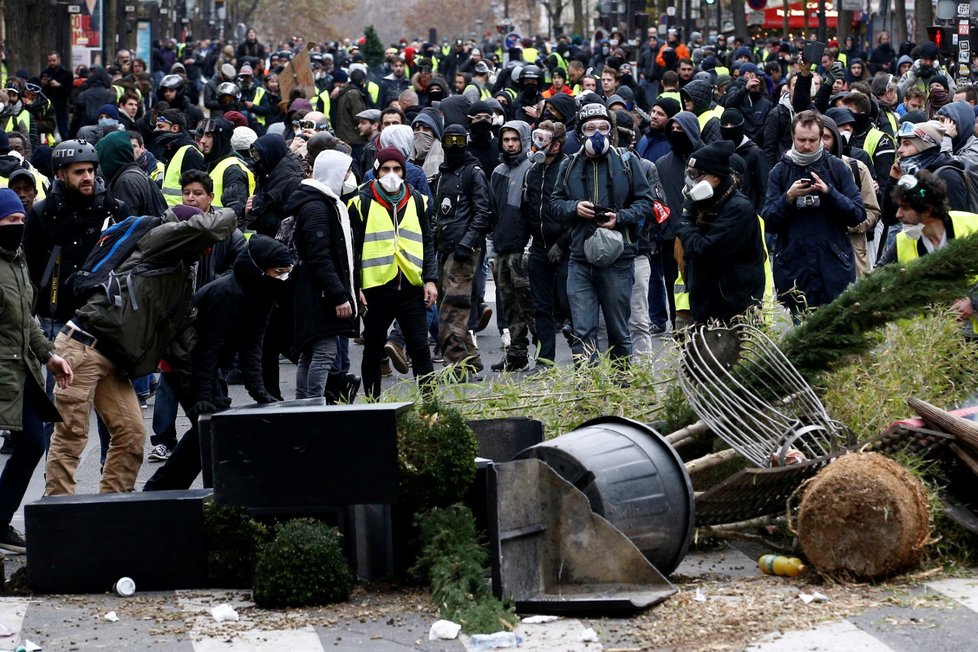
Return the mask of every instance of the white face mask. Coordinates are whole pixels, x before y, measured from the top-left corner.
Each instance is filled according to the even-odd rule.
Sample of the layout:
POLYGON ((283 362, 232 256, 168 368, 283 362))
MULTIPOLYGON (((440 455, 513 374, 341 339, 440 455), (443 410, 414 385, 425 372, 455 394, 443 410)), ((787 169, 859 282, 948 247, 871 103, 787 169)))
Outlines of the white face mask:
POLYGON ((903 233, 913 240, 919 240, 923 234, 924 224, 920 223, 915 225, 903 225, 903 233))
POLYGON ((392 172, 382 176, 379 181, 381 186, 388 193, 393 194, 399 190, 403 182, 402 178, 398 175, 392 172))
POLYGON ((342 188, 342 194, 345 195, 352 193, 357 189, 358 185, 355 177, 351 173, 344 181, 342 188))

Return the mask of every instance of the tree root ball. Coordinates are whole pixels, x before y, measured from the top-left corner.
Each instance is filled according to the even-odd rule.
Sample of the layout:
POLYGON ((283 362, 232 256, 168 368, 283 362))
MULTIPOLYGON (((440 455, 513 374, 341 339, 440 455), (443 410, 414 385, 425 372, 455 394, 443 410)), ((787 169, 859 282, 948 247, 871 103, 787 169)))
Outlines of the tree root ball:
POLYGON ((802 550, 815 569, 821 573, 858 578, 875 578, 885 576, 905 568, 917 561, 929 539, 927 494, 922 483, 900 464, 877 453, 860 453, 843 456, 820 471, 804 492, 798 517, 797 534, 802 550))

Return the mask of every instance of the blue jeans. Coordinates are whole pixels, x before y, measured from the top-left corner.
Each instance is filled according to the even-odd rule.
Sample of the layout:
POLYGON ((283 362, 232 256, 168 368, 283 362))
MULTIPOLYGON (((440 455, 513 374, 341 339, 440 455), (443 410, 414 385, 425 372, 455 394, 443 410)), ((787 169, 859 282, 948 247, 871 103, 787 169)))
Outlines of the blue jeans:
POLYGON ((324 396, 327 377, 337 357, 338 344, 336 335, 314 340, 306 344, 300 353, 296 376, 296 399, 312 398, 324 396))
POLYGON ((29 377, 24 390, 23 405, 22 430, 14 431, 11 435, 14 439, 14 450, 0 474, 0 526, 8 525, 24 497, 35 469, 48 448, 50 434, 41 419, 41 409, 43 398, 41 391, 29 377))
POLYGON ((345 373, 349 371, 351 364, 349 354, 349 345, 350 339, 347 337, 337 337, 337 352, 331 370, 345 373))
POLYGON ((152 425, 153 433, 150 440, 153 446, 164 444, 171 452, 177 445, 176 421, 178 408, 178 400, 171 386, 166 380, 166 376, 161 374, 157 389, 154 406, 152 425))
POLYGON ((631 354, 632 348, 628 325, 630 314, 630 298, 634 280, 633 257, 622 257, 612 264, 601 268, 584 261, 571 260, 568 267, 567 290, 575 338, 571 348, 576 361, 580 362, 585 358, 595 360, 598 348, 599 307, 604 318, 608 335, 610 355, 615 359, 627 359, 631 354))
POLYGON ((660 256, 656 253, 650 256, 650 278, 648 299, 651 323, 663 332, 669 320, 667 291, 662 264, 660 256))

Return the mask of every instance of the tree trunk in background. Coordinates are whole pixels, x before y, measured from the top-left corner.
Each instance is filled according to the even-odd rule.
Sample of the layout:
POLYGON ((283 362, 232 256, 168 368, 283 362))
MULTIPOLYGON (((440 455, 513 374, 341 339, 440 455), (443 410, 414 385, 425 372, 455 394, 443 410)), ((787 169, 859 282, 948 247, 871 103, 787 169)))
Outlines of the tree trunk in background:
POLYGON ((913 38, 914 42, 918 44, 924 43, 928 40, 927 27, 933 25, 934 19, 934 14, 933 7, 930 0, 915 0, 915 26, 913 38))
POLYGON ((746 19, 745 3, 737 0, 732 0, 731 5, 731 10, 734 27, 734 35, 748 35, 746 19))
POLYGON ((784 12, 783 23, 783 38, 787 40, 789 37, 789 23, 790 15, 789 0, 783 0, 783 8, 784 12))
POLYGON ((844 42, 846 37, 850 36, 852 32, 851 27, 853 15, 853 12, 849 10, 840 10, 838 20, 837 35, 837 39, 840 45, 840 49, 844 49, 844 42))
MULTIPOLYGON (((55 28, 52 19, 56 12, 47 0, 5 0, 6 43, 4 43, 8 58, 8 74, 13 75, 14 71, 21 68, 26 69, 32 76, 37 74, 47 65, 46 58, 47 51, 55 48, 55 28)), ((63 62, 70 67, 70 53, 63 53, 63 62)))
POLYGON ((586 32, 586 21, 587 17, 585 11, 585 5, 584 0, 573 0, 573 10, 574 14, 573 33, 583 37, 586 32))
POLYGON ((907 19, 905 3, 901 2, 896 2, 892 20, 891 42, 897 45, 893 46, 898 49, 898 45, 908 39, 907 28, 907 19))

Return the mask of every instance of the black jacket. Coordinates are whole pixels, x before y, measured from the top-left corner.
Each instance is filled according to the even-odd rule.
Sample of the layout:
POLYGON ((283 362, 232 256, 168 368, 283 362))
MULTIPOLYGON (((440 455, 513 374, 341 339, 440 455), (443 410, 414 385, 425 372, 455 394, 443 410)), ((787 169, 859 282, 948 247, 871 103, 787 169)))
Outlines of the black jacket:
POLYGON ((550 205, 550 200, 557 182, 559 168, 567 156, 561 153, 550 163, 536 163, 527 171, 522 206, 522 215, 529 229, 532 239, 531 247, 537 251, 545 253, 556 243, 565 252, 569 250, 570 240, 570 231, 564 222, 556 218, 550 205))
POLYGON ((110 183, 111 194, 126 204, 133 215, 144 215, 161 216, 167 209, 167 205, 159 188, 134 161, 117 173, 110 183))
POLYGON ((703 202, 686 201, 676 228, 677 236, 683 244, 684 278, 689 293, 691 317, 695 323, 706 323, 711 320, 728 320, 762 301, 765 283, 764 264, 766 256, 757 213, 748 198, 732 186, 732 181, 729 177, 716 189, 714 197, 703 202))
MULTIPOLYGON (((225 171, 223 177, 223 190, 220 197, 216 197, 222 207, 234 210, 238 220, 238 228, 243 228, 247 225, 244 212, 245 205, 249 196, 249 186, 247 174, 239 165, 230 165, 225 171)), ((212 151, 204 157, 208 173, 212 172, 223 159, 236 156, 230 147, 230 131, 226 136, 226 143, 223 135, 219 136, 215 133, 212 151)))
POLYGON ((291 214, 284 209, 288 200, 298 188, 304 177, 301 161, 289 151, 284 139, 280 136, 269 134, 257 139, 253 146, 259 153, 260 159, 255 168, 258 185, 252 204, 250 228, 261 234, 274 237, 278 231, 281 221, 291 214))
POLYGON ((731 84, 723 98, 722 103, 724 107, 737 109, 744 115, 744 133, 753 140, 758 140, 762 133, 768 114, 773 109, 773 104, 765 92, 765 86, 762 81, 762 91, 752 94, 747 91, 746 80, 738 79, 731 84))
POLYGON ((231 367, 236 354, 245 387, 252 398, 259 402, 269 402, 271 398, 264 385, 261 372, 261 353, 263 340, 276 294, 280 291, 288 291, 287 283, 265 276, 253 261, 249 252, 245 248, 236 259, 232 272, 209 283, 195 293, 193 300, 197 310, 196 329, 197 340, 193 352, 193 372, 195 397, 197 401, 212 401, 223 395, 218 383, 218 369, 231 367))
POLYGON ((334 309, 348 300, 357 304, 356 273, 351 284, 351 271, 347 255, 347 243, 335 205, 322 191, 310 185, 300 184, 287 209, 295 215, 294 245, 299 259, 295 274, 295 345, 298 351, 313 340, 333 336, 356 336, 356 317, 339 319, 334 309))
POLYGON ((453 167, 446 161, 442 163, 432 182, 435 197, 434 216, 436 247, 441 254, 449 254, 459 244, 471 249, 478 248, 490 228, 491 216, 488 181, 476 158, 466 151, 466 156, 461 166, 453 167))
POLYGON ((736 148, 735 153, 745 161, 746 165, 742 180, 741 191, 750 201, 756 213, 759 214, 763 207, 765 202, 767 187, 767 181, 771 168, 761 150, 753 140, 744 141, 736 148))
POLYGON ((53 317, 59 321, 67 321, 81 304, 68 286, 69 280, 85 260, 98 239, 106 220, 119 221, 130 215, 129 207, 112 197, 102 179, 96 179, 94 196, 86 200, 75 194, 68 195, 64 185, 56 178, 46 199, 34 204, 26 220, 24 246, 33 285, 38 289, 37 313, 42 317, 53 317), (52 295, 52 285, 57 289, 52 295))
POLYGON ((116 105, 116 94, 112 87, 110 79, 105 69, 100 66, 94 66, 90 69, 89 77, 83 85, 83 89, 76 97, 72 114, 73 118, 69 130, 73 135, 83 126, 97 124, 99 108, 106 104, 116 105))

